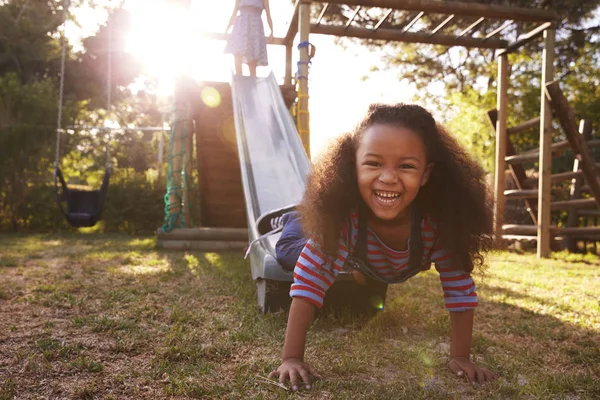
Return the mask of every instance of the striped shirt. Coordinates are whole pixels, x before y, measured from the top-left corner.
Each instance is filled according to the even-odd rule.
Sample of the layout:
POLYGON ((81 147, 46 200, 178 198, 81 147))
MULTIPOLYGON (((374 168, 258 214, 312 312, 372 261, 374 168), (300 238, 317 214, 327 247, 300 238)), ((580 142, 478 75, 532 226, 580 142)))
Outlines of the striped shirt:
MULTIPOLYGON (((332 284, 344 265, 347 257, 356 244, 358 231, 358 213, 353 213, 350 218, 351 224, 346 224, 343 228, 336 259, 333 263, 330 258, 325 256, 318 245, 310 238, 306 244, 294 268, 294 280, 290 290, 290 296, 304 298, 318 308, 322 307, 326 291, 332 284)), ((424 248, 423 265, 433 262, 439 274, 444 296, 446 309, 450 311, 464 311, 474 309, 478 304, 478 299, 474 282, 470 274, 464 271, 450 269, 450 258, 447 251, 436 242, 436 225, 432 219, 426 215, 421 224, 422 237, 424 248)), ((399 251, 390 248, 383 243, 369 227, 367 238, 367 261, 372 270, 382 276, 393 277, 408 268, 409 250, 399 251)))

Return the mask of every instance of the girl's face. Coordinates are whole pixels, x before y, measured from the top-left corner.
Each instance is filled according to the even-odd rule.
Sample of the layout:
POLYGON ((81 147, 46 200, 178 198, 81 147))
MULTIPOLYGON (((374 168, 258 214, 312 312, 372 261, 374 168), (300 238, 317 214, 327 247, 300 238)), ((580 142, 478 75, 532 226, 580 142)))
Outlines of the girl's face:
POLYGON ((407 216, 410 205, 416 197, 420 188, 426 184, 433 165, 427 163, 426 150, 422 139, 414 132, 408 129, 384 124, 375 124, 366 129, 360 141, 356 154, 356 167, 358 186, 361 196, 375 218, 388 221, 407 216))

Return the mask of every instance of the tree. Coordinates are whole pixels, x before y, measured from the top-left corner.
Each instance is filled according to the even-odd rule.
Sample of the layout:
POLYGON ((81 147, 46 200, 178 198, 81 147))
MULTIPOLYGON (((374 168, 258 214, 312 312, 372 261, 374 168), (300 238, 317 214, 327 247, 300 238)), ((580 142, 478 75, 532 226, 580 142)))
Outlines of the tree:
POLYGON ((0 78, 0 148, 3 154, 0 158, 0 214, 5 216, 14 230, 19 229, 15 211, 20 207, 34 183, 44 179, 43 173, 46 169, 41 169, 40 165, 49 163, 52 151, 48 145, 54 136, 55 130, 47 123, 56 116, 56 97, 57 93, 52 81, 48 80, 21 84, 16 73, 9 73, 0 78))
MULTIPOLYGON (((18 230, 17 210, 34 187, 49 182, 54 158, 61 48, 59 28, 62 24, 63 2, 36 0, 6 0, 0 3, 0 158, 0 219, 9 220, 13 230, 18 230)), ((106 96, 105 92, 109 47, 111 47, 112 66, 111 87, 114 118, 129 123, 136 120, 127 104, 141 103, 127 88, 140 71, 139 66, 124 50, 124 35, 128 22, 128 12, 119 9, 111 11, 107 25, 103 26, 96 35, 83 40, 84 50, 77 53, 67 44, 67 53, 62 127, 77 125, 89 125, 102 126, 106 115, 106 96), (109 30, 112 34, 111 46, 107 46, 109 30)), ((88 130, 73 130, 61 136, 61 155, 66 155, 68 165, 78 161, 76 175, 90 175, 93 184, 104 165, 105 135, 95 135, 88 130)), ((133 132, 126 135, 112 135, 113 145, 118 148, 121 143, 127 144, 133 132)), ((158 115, 149 111, 140 118, 158 115)))
MULTIPOLYGON (((384 52, 384 59, 388 66, 397 70, 399 79, 409 79, 422 95, 415 100, 435 105, 446 117, 446 121, 463 142, 468 144, 489 169, 493 166, 493 145, 479 148, 471 143, 488 143, 493 134, 485 116, 487 109, 495 108, 496 52, 491 50, 455 48, 424 44, 390 43, 373 40, 351 40, 384 52), (430 85, 444 82, 444 91, 442 97, 432 97, 430 85)), ((598 55, 600 48, 600 25, 595 12, 600 4, 600 0, 479 0, 472 2, 506 6, 534 7, 558 10, 562 18, 557 29, 556 54, 556 79, 560 80, 564 91, 568 93, 578 116, 591 118, 596 123, 600 122, 598 110, 598 92, 588 83, 600 74, 598 55)), ((509 124, 515 124, 531 118, 539 114, 541 56, 541 41, 534 41, 510 56, 509 124)), ((361 9, 355 18, 356 26, 371 27, 378 23, 386 10, 374 9, 361 9)), ((402 29, 416 16, 417 12, 399 12, 392 13, 380 28, 402 29)), ((330 5, 324 17, 327 22, 344 23, 354 12, 356 8, 330 5)), ((446 15, 424 15, 412 29, 430 32, 447 17, 446 15)), ((502 31, 503 38, 512 42, 533 27, 529 23, 518 23, 502 31)), ((456 34, 476 20, 476 18, 455 18, 442 31, 456 34)), ((533 131, 528 134, 520 135, 515 146, 519 149, 524 149, 537 143, 538 132, 533 131)), ((484 35, 499 27, 504 21, 487 21, 469 34, 484 35)), ((317 7, 312 11, 317 15, 323 10, 317 7)), ((343 44, 349 39, 337 41, 343 44)))

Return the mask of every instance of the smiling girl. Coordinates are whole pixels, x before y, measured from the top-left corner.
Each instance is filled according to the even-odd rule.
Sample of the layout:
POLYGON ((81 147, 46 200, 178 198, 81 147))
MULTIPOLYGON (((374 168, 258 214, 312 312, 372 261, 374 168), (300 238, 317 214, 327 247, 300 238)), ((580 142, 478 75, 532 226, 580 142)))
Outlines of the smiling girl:
POLYGON ((482 265, 484 253, 490 248, 491 216, 490 198, 483 171, 435 121, 431 114, 420 106, 403 104, 391 105, 371 105, 365 118, 352 133, 344 135, 328 149, 314 167, 309 177, 305 194, 299 207, 300 222, 293 225, 303 230, 306 242, 297 258, 290 294, 293 298, 289 314, 281 365, 269 375, 284 383, 289 379, 295 391, 301 380, 310 388, 310 375, 319 376, 304 359, 306 336, 317 309, 321 308, 326 292, 342 269, 349 266, 358 271, 359 280, 378 280, 385 283, 400 283, 435 264, 440 277, 446 308, 449 312, 452 332, 449 367, 453 373, 477 382, 485 382, 496 378, 493 373, 469 360, 474 314, 478 300, 471 274, 474 268, 482 265))

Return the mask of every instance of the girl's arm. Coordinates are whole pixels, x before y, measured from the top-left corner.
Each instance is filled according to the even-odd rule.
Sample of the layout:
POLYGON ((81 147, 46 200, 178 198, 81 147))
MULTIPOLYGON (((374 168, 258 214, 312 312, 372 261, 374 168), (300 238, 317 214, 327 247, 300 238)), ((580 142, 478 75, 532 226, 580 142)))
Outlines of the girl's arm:
POLYGON ((450 368, 456 375, 466 377, 469 381, 482 383, 493 380, 497 377, 494 373, 485 368, 478 366, 470 360, 470 354, 474 315, 474 310, 466 310, 468 311, 454 312, 450 312, 451 326, 452 332, 450 353, 451 359, 449 365, 450 368))
POLYGON ((292 301, 289 314, 284 346, 283 350, 282 363, 277 369, 269 374, 269 378, 278 377, 280 383, 285 384, 289 378, 293 391, 298 390, 299 378, 304 382, 306 389, 310 389, 311 380, 310 375, 320 379, 319 374, 314 370, 310 364, 304 362, 304 353, 307 333, 315 314, 315 306, 302 298, 294 298, 292 301))
POLYGON ((453 358, 457 357, 462 358, 469 359, 471 346, 474 314, 474 310, 467 310, 469 311, 457 312, 450 312, 451 326, 452 333, 451 340, 450 356, 453 358))
POLYGON ((300 298, 293 298, 289 314, 284 346, 283 351, 283 361, 294 359, 303 361, 304 357, 305 345, 307 332, 314 317, 315 313, 315 306, 304 299, 300 298))
POLYGON ((270 30, 270 37, 273 37, 274 33, 273 26, 273 24, 270 11, 269 0, 263 0, 263 6, 266 12, 267 22, 269 26, 270 30))
MULTIPOLYGON (((430 258, 435 264, 435 268, 439 272, 444 296, 445 307, 450 313, 451 327, 452 331, 449 368, 458 376, 466 377, 472 382, 483 382, 492 380, 496 377, 492 372, 470 361, 470 356, 474 316, 474 310, 478 305, 478 298, 475 285, 470 273, 453 269, 450 254, 441 244, 436 241, 430 253, 430 258)), ((428 232, 435 232, 435 228, 429 220, 423 231, 428 232)))
POLYGON ((229 22, 225 31, 227 33, 231 27, 232 26, 233 26, 235 19, 236 19, 239 6, 239 1, 241 0, 235 0, 235 4, 230 18, 229 22))

